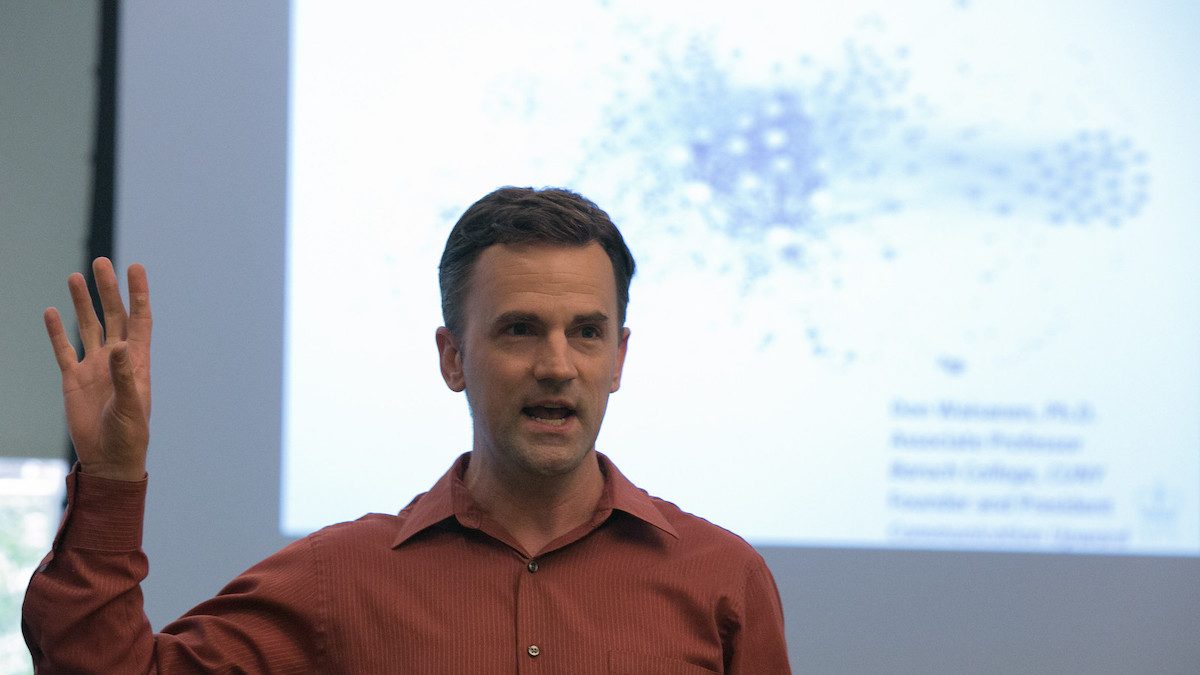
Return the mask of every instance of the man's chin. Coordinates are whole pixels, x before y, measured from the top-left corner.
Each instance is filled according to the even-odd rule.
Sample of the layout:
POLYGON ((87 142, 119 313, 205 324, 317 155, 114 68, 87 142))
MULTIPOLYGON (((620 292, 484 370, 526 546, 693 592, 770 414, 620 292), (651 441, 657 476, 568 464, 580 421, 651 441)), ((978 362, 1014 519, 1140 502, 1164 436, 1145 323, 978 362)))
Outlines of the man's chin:
POLYGON ((549 448, 528 448, 518 452, 517 456, 518 462, 528 474, 545 478, 558 478, 570 475, 579 469, 587 458, 592 454, 590 450, 581 450, 577 448, 557 447, 549 448))

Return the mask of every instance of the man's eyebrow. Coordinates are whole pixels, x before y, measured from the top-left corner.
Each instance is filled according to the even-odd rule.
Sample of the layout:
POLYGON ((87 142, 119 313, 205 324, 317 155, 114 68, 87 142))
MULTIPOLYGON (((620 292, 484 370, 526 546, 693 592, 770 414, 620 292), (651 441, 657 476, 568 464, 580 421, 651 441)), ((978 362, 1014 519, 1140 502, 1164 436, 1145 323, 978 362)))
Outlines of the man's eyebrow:
MULTIPOLYGON (((527 323, 540 324, 544 321, 535 314, 518 310, 506 312, 496 317, 493 322, 494 325, 505 325, 515 323, 527 323)), ((572 321, 572 325, 596 323, 600 324, 608 322, 610 318, 607 314, 601 311, 597 311, 575 316, 572 321)))
POLYGON ((573 324, 578 324, 605 323, 609 321, 609 316, 603 312, 598 311, 590 313, 576 316, 573 321, 573 324))
POLYGON ((496 325, 518 323, 533 323, 538 324, 542 322, 536 315, 519 310, 506 312, 498 316, 492 323, 496 325))

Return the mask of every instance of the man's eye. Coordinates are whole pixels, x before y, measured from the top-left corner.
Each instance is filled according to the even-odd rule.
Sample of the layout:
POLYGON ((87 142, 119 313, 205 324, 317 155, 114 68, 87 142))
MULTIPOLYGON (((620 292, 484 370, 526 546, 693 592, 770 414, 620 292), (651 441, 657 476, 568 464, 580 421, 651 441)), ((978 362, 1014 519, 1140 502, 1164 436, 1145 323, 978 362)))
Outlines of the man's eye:
POLYGON ((507 334, 518 336, 526 336, 532 334, 532 327, 527 323, 516 323, 509 326, 507 330, 507 334))
POLYGON ((594 326, 583 326, 580 330, 581 337, 589 339, 593 339, 601 337, 602 334, 599 328, 594 326))

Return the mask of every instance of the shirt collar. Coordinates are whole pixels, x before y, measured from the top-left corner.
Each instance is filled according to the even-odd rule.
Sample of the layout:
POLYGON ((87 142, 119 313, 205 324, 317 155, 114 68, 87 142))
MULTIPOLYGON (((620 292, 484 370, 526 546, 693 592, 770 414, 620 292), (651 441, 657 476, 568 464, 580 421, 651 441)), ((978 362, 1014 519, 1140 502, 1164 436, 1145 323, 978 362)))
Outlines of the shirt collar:
POLYGON ((604 491, 597 509, 598 513, 607 507, 624 512, 649 524, 678 540, 679 534, 655 505, 648 493, 630 482, 604 454, 596 452, 605 480, 604 491))
MULTIPOLYGON (((407 516, 401 524, 392 547, 398 547, 421 531, 453 517, 464 527, 478 530, 483 514, 467 489, 463 479, 470 453, 463 453, 429 491, 417 497, 400 513, 407 516)), ((646 522, 678 540, 679 534, 657 508, 647 493, 630 482, 605 455, 596 452, 604 478, 604 489, 593 520, 599 526, 614 509, 646 522)))

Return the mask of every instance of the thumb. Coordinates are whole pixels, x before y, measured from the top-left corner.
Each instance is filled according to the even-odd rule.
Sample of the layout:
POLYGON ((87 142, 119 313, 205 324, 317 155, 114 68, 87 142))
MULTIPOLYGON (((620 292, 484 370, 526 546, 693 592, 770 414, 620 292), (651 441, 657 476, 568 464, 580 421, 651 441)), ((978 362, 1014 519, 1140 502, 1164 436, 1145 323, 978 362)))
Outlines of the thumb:
POLYGON ((117 408, 124 414, 132 414, 136 411, 139 416, 141 406, 134 375, 133 369, 126 342, 118 342, 112 349, 109 356, 109 364, 110 376, 113 383, 117 408))

